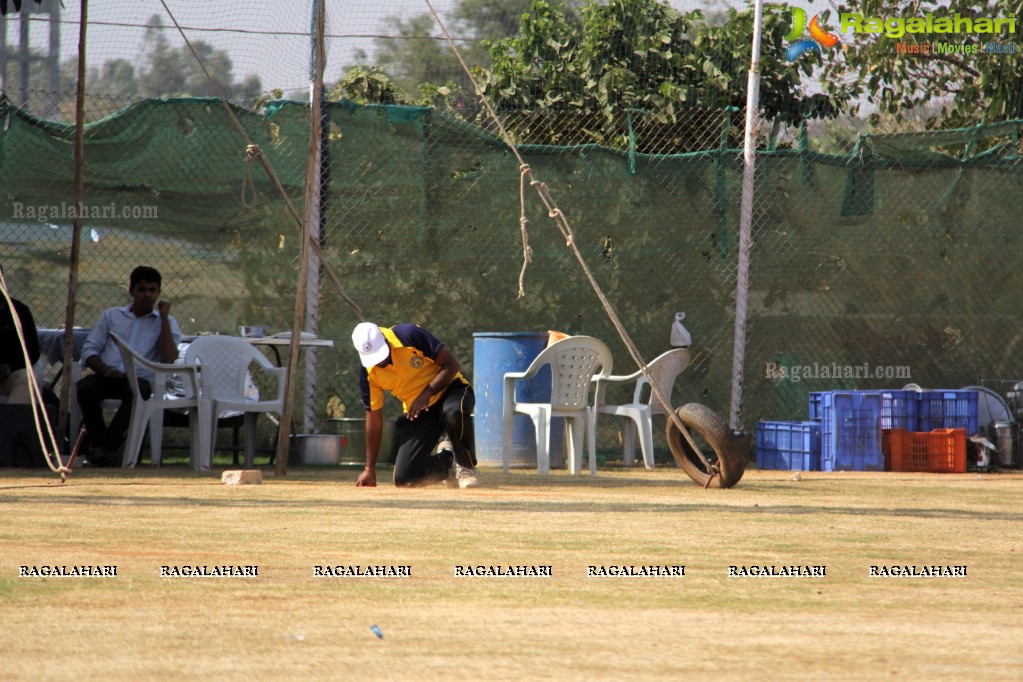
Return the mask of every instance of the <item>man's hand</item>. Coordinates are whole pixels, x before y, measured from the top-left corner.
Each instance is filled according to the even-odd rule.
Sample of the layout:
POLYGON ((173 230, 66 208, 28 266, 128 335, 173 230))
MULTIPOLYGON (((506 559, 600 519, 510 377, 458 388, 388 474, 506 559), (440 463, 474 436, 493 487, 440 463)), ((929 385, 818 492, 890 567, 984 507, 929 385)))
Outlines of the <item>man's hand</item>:
POLYGON ((164 300, 160 300, 157 305, 157 309, 162 319, 168 319, 171 306, 171 302, 164 300))
POLYGON ((376 487, 376 472, 374 468, 365 467, 358 477, 356 483, 356 487, 376 487))
POLYGON ((432 395, 427 386, 409 406, 407 412, 408 419, 415 420, 424 410, 428 409, 429 404, 429 400, 432 395))
POLYGON ((102 376, 109 379, 121 379, 126 378, 126 375, 123 371, 108 367, 103 373, 102 376))

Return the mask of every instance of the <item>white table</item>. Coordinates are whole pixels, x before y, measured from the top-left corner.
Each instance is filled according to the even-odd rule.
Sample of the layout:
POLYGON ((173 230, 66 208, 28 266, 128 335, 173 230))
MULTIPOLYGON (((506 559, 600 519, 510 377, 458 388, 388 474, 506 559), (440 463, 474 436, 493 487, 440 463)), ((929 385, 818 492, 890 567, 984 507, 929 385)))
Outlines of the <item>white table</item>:
MULTIPOLYGON (((253 345, 278 346, 290 346, 291 342, 291 337, 269 336, 271 337, 240 337, 253 345)), ((304 336, 299 339, 299 345, 303 347, 333 347, 334 343, 332 339, 323 339, 315 337, 306 337, 304 336)))
MULTIPOLYGON (((278 366, 282 366, 279 349, 281 347, 290 347, 292 342, 290 335, 286 337, 277 336, 261 337, 239 337, 253 345, 258 346, 265 346, 269 347, 273 350, 278 366)), ((299 340, 298 344, 300 348, 311 347, 326 347, 331 348, 335 345, 332 339, 324 339, 313 337, 308 337, 302 336, 299 340)))

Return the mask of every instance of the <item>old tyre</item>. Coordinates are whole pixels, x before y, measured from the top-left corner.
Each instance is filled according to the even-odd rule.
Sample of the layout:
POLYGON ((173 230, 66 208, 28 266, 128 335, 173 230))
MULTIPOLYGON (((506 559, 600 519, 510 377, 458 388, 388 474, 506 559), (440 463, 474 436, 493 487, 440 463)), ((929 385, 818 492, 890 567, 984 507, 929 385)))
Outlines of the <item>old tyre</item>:
POLYGON ((670 418, 667 423, 666 435, 670 449, 677 463, 693 480, 702 486, 714 487, 727 488, 734 486, 742 477, 745 467, 745 462, 738 440, 729 431, 723 420, 707 406, 696 403, 689 403, 679 407, 676 413, 711 466, 711 472, 670 418))

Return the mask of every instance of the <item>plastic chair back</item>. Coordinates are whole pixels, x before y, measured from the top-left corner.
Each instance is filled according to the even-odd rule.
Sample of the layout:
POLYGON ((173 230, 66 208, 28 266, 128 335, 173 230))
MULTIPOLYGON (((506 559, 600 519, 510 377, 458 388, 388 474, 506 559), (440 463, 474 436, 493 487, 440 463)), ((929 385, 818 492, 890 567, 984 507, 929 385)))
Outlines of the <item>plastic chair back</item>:
POLYGON ((600 368, 609 373, 612 363, 611 352, 601 340, 587 336, 574 336, 566 338, 551 345, 537 356, 526 371, 526 376, 533 376, 545 365, 551 365, 552 382, 550 405, 556 411, 571 410, 582 410, 588 407, 591 380, 600 368))

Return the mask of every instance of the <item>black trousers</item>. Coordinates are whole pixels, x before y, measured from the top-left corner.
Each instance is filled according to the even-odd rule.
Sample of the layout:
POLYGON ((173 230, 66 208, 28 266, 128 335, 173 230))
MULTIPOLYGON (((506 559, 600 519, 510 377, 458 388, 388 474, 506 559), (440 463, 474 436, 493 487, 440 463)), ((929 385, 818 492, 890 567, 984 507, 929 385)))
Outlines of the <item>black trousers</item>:
MULTIPOLYGON (((77 385, 78 400, 87 434, 86 442, 89 448, 96 449, 117 450, 123 441, 129 426, 133 399, 133 392, 127 378, 108 378, 93 374, 80 380, 77 385), (102 406, 102 400, 113 399, 122 401, 108 427, 104 422, 102 406)), ((151 394, 151 386, 149 382, 139 378, 139 385, 143 396, 148 399, 151 394)), ((77 434, 71 434, 72 443, 77 438, 77 434)))
POLYGON ((405 414, 396 420, 398 445, 394 469, 394 483, 398 486, 425 485, 443 480, 447 477, 451 463, 448 455, 442 453, 435 456, 431 454, 442 434, 446 432, 453 444, 455 461, 464 466, 476 466, 475 447, 472 416, 475 406, 474 392, 471 386, 455 380, 448 388, 439 400, 415 420, 409 420, 405 414))

